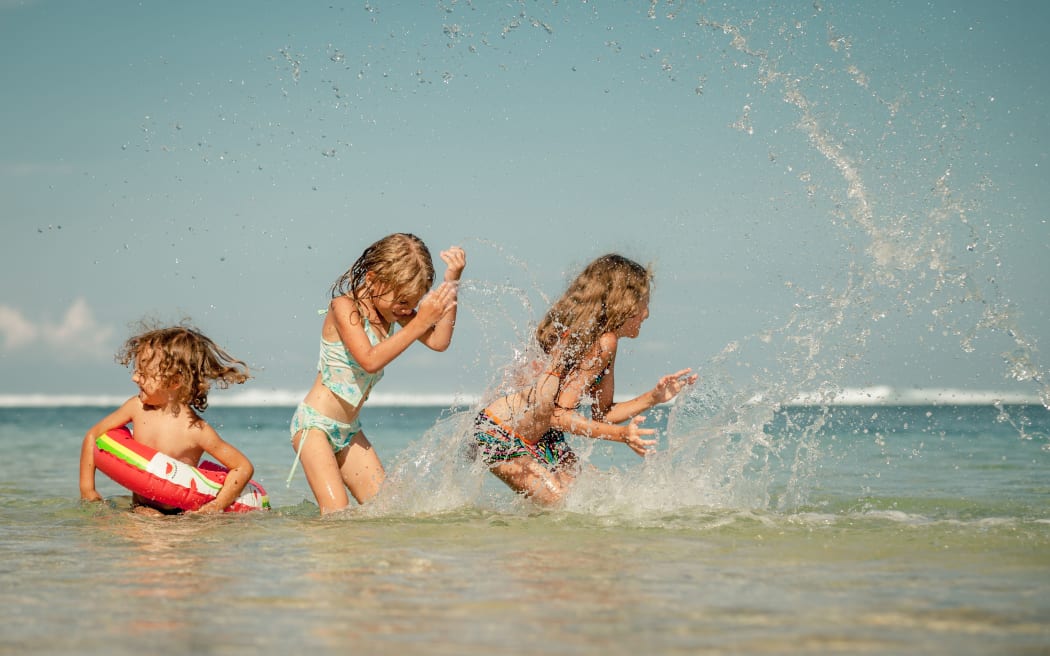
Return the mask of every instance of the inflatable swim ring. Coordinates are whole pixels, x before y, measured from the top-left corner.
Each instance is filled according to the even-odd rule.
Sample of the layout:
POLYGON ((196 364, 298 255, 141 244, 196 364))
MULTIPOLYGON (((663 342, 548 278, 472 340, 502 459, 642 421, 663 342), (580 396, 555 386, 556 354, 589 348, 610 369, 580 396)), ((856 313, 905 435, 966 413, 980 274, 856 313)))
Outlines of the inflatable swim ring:
MULTIPOLYGON (((228 470, 213 462, 203 461, 196 467, 174 459, 134 440, 127 426, 110 430, 96 438, 94 454, 95 466, 118 484, 148 499, 185 510, 196 510, 214 498, 222 487, 228 470)), ((243 512, 270 508, 268 497, 264 489, 254 481, 250 481, 236 500, 227 507, 226 512, 243 512)))

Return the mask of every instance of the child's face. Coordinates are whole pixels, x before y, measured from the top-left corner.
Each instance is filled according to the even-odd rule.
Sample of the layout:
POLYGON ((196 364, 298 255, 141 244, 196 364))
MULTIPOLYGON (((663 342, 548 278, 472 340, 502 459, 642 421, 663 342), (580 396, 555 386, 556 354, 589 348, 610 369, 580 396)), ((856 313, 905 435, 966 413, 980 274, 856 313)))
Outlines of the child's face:
POLYGON ((424 293, 420 292, 403 290, 380 290, 378 295, 372 297, 373 305, 378 313, 388 322, 411 318, 424 293))
POLYGON ((649 295, 645 294, 639 303, 636 313, 626 321, 616 333, 618 337, 635 338, 639 335, 641 325, 649 317, 649 295))
POLYGON ((135 358, 135 367, 132 373, 131 380, 140 388, 139 398, 144 405, 155 406, 165 406, 169 404, 174 396, 173 392, 177 389, 177 385, 167 384, 160 378, 153 351, 144 348, 135 358))

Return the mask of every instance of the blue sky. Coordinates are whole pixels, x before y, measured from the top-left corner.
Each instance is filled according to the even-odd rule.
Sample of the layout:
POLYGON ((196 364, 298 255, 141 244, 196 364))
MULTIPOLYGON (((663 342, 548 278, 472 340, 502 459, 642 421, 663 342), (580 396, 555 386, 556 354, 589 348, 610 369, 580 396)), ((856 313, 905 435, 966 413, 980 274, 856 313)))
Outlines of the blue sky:
POLYGON ((1038 390, 1027 378, 1042 374, 1050 330, 1044 292, 1050 273, 1047 99, 1042 69, 1050 54, 1041 30, 1048 18, 1042 3, 782 3, 372 2, 307 4, 276 2, 69 2, 0 0, 0 78, 5 98, 0 125, 0 191, 5 215, 0 254, 0 394, 124 394, 131 384, 112 356, 134 322, 146 315, 173 322, 186 317, 254 368, 254 392, 305 390, 315 366, 319 319, 329 286, 370 242, 392 231, 414 231, 436 251, 459 243, 469 258, 456 340, 444 355, 414 348, 389 368, 381 391, 420 394, 481 394, 570 275, 592 257, 614 250, 655 266, 657 281, 650 320, 620 358, 618 386, 641 391, 662 374, 685 366, 728 373, 740 386, 800 393, 823 385, 1038 390))

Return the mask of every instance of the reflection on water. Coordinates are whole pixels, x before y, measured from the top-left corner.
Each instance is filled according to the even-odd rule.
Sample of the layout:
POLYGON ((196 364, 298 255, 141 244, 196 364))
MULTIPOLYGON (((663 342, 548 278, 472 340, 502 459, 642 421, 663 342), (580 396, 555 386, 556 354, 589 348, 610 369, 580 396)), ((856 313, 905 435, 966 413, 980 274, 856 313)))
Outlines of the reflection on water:
POLYGON ((720 649, 781 653, 801 645, 861 653, 907 650, 966 651, 976 645, 1050 645, 1050 635, 1041 619, 1050 607, 1045 572, 1050 571, 1050 524, 1043 519, 933 519, 905 511, 847 510, 785 514, 763 511, 678 508, 665 514, 594 515, 560 511, 500 512, 467 508, 449 512, 318 518, 315 508, 290 507, 244 516, 143 518, 119 508, 83 508, 69 499, 48 509, 28 504, 4 508, 0 600, 13 619, 2 642, 27 654, 66 649, 84 653, 177 653, 250 649, 393 650, 430 653, 632 653, 637 649, 666 652, 720 649))

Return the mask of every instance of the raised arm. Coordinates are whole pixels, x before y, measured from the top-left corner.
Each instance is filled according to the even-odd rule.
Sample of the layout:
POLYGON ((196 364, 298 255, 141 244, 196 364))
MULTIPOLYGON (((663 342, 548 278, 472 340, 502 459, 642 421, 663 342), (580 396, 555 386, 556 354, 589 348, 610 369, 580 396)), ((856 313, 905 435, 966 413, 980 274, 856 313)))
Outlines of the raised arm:
POLYGON ((456 246, 440 253, 441 258, 447 266, 442 285, 448 287, 451 294, 451 305, 442 315, 440 319, 420 340, 425 345, 435 351, 443 351, 447 349, 451 342, 457 315, 458 293, 459 282, 466 264, 466 256, 463 248, 456 246))
POLYGON ((425 296, 414 316, 403 324, 402 328, 373 346, 364 330, 363 319, 354 303, 349 297, 343 296, 333 299, 330 305, 328 320, 332 320, 339 337, 354 359, 362 368, 371 373, 378 372, 395 359, 417 340, 422 338, 442 317, 450 298, 454 298, 451 291, 438 288, 425 296), (444 292, 434 297, 436 292, 444 292))

